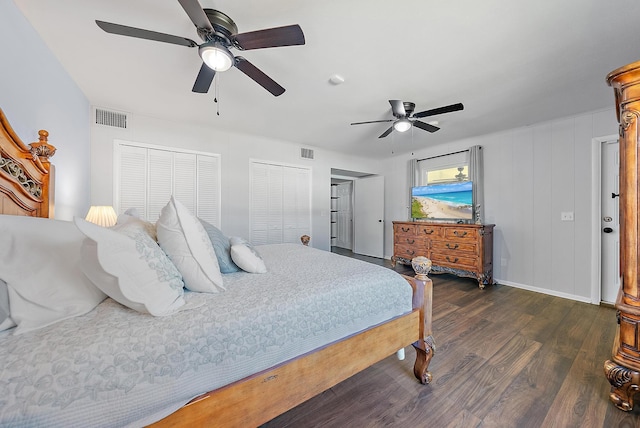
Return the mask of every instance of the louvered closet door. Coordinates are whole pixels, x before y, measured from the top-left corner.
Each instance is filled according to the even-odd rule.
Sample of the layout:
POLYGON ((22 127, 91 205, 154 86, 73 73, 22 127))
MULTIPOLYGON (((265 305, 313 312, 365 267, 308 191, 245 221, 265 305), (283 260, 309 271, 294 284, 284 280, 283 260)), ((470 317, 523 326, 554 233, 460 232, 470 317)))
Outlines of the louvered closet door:
POLYGON ((147 212, 147 152, 147 148, 135 147, 120 145, 118 151, 119 159, 119 170, 117 176, 117 192, 120 210, 122 212, 129 208, 133 208, 137 209, 142 218, 147 218, 147 212))
POLYGON ((283 168, 283 242, 300 242, 299 237, 305 234, 310 234, 310 200, 309 177, 309 171, 305 169, 291 168, 283 168))
POLYGON ((193 213, 204 220, 220 228, 220 156, 213 154, 195 153, 169 148, 160 148, 128 142, 116 142, 116 156, 114 176, 117 182, 115 199, 119 214, 134 206, 143 218, 152 222, 156 222, 162 209, 173 195, 193 213))
POLYGON ((197 163, 196 155, 187 153, 174 153, 174 175, 175 173, 173 192, 174 197, 182 203, 192 213, 196 214, 197 199, 196 195, 197 163))
POLYGON ((220 205, 221 201, 220 186, 220 174, 219 157, 197 155, 197 186, 196 193, 198 202, 196 215, 200 218, 214 225, 220 225, 220 205))
POLYGON ((172 195, 173 179, 173 153, 163 150, 147 149, 148 153, 148 186, 147 213, 141 217, 154 222, 159 218, 162 209, 167 203, 172 195))
POLYGON ((268 236, 267 232, 268 226, 268 191, 269 187, 268 180, 268 165, 261 163, 254 162, 251 166, 251 195, 250 210, 251 232, 251 240, 254 245, 262 245, 268 243, 268 236))
POLYGON ((310 179, 311 175, 309 169, 270 164, 256 161, 251 164, 251 242, 256 245, 288 242, 293 243, 300 243, 300 236, 304 234, 310 235, 311 217, 310 179))
POLYGON ((283 183, 283 170, 282 166, 268 165, 268 187, 267 191, 268 197, 268 216, 267 239, 267 244, 279 243, 283 243, 283 194, 284 190, 283 183))

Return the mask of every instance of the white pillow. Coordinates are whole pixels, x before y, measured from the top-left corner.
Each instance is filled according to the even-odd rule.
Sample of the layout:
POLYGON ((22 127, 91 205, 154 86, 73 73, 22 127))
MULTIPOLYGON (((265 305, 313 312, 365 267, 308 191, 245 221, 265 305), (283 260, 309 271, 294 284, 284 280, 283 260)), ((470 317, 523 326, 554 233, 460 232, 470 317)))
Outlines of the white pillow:
POLYGON ((183 284, 180 274, 157 244, 149 235, 142 220, 129 216, 124 216, 120 223, 110 228, 101 227, 79 218, 74 219, 77 227, 86 237, 82 249, 82 270, 93 283, 113 299, 126 306, 139 312, 160 316, 172 314, 185 304, 183 297, 183 284))
POLYGON ((242 238, 236 237, 231 237, 230 239, 231 249, 230 249, 232 260, 243 270, 250 273, 266 273, 267 269, 263 259, 257 251, 252 245, 242 238))
POLYGON ((13 334, 20 334, 47 326, 62 320, 87 313, 105 299, 106 295, 92 284, 80 269, 81 259, 81 248, 84 237, 71 222, 42 218, 5 215, 0 215, 0 270, 2 278, 7 284, 11 317, 17 326, 13 334))
POLYGON ((214 293, 225 290, 217 259, 211 241, 199 220, 183 205, 172 196, 168 204, 162 209, 160 217, 156 224, 158 243, 178 269, 183 277, 186 288, 192 291, 214 293))
POLYGON ((141 218, 137 208, 130 208, 123 213, 119 215, 116 224, 121 223, 128 217, 134 217, 138 219, 143 222, 145 228, 151 237, 154 241, 158 242, 158 235, 156 232, 156 224, 152 223, 141 218))

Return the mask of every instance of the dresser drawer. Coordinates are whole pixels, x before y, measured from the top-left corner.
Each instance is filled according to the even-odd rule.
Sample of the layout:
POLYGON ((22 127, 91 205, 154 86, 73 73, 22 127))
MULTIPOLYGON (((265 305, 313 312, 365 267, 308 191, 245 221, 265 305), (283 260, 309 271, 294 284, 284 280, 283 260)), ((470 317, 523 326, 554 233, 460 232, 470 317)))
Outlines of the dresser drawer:
POLYGON ((469 241, 460 239, 447 241, 443 240, 433 241, 431 247, 433 251, 441 252, 445 252, 449 254, 455 255, 461 252, 466 253, 470 253, 475 256, 478 252, 477 243, 474 241, 469 241))
POLYGON ((431 259, 434 265, 459 269, 468 270, 473 270, 477 268, 479 258, 476 256, 465 254, 446 254, 440 253, 436 251, 431 251, 431 259))
POLYGON ((414 257, 421 256, 427 256, 428 251, 425 246, 419 247, 414 246, 410 245, 396 244, 394 246, 394 257, 400 257, 405 258, 410 260, 414 257))
POLYGON ((414 236, 416 236, 416 230, 417 226, 416 225, 408 224, 403 224, 399 225, 395 225, 394 232, 397 237, 414 236))
POLYGON ((405 245, 420 248, 427 248, 428 241, 420 237, 413 235, 397 235, 394 240, 394 244, 405 245))
POLYGON ((440 236, 440 231, 441 229, 437 226, 426 224, 424 225, 420 225, 416 226, 416 232, 417 236, 422 237, 429 238, 433 238, 437 236, 440 236))
POLYGON ((462 228, 446 228, 443 233, 443 237, 448 240, 458 241, 463 240, 468 240, 473 241, 477 240, 478 234, 476 229, 462 228))

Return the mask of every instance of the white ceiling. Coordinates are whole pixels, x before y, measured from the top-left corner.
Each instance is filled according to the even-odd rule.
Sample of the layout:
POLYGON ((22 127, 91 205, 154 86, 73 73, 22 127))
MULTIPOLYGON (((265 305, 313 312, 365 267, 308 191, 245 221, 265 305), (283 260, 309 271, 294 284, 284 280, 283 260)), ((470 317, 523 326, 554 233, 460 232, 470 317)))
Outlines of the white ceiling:
POLYGON ((640 59, 640 3, 636 0, 395 0, 273 0, 200 0, 203 7, 221 10, 235 20, 240 33, 298 23, 304 31, 307 45, 247 51, 241 54, 287 89, 283 95, 276 98, 235 68, 218 75, 218 107, 214 102, 213 88, 207 96, 190 92, 201 63, 196 49, 104 33, 95 23, 96 19, 190 38, 200 42, 194 27, 177 0, 14 0, 94 106, 180 121, 204 124, 213 128, 253 134, 370 157, 382 158, 424 147, 607 107, 613 108, 613 92, 604 82, 608 71, 640 59), (465 110, 424 119, 438 121, 441 130, 433 134, 418 129, 382 139, 377 138, 389 125, 385 123, 350 126, 351 122, 392 118, 388 99, 416 102, 416 112, 462 101, 465 110), (332 85, 328 79, 337 72, 347 80, 341 85, 332 85))

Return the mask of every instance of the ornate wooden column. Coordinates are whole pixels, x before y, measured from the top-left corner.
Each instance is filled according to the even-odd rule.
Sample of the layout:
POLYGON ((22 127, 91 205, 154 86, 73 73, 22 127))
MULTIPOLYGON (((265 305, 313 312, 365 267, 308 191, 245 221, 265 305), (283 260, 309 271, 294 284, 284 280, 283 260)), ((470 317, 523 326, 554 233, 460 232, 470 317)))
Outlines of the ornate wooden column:
POLYGON ((621 287, 616 300, 617 317, 619 326, 614 343, 612 358, 604 363, 605 373, 611 385, 610 399, 620 409, 630 411, 633 407, 635 394, 640 387, 640 287, 638 275, 639 269, 639 214, 640 207, 638 174, 639 168, 639 148, 640 140, 638 122, 640 111, 640 61, 612 71, 607 77, 608 84, 614 88, 617 115, 619 123, 620 173, 620 229, 621 287))

